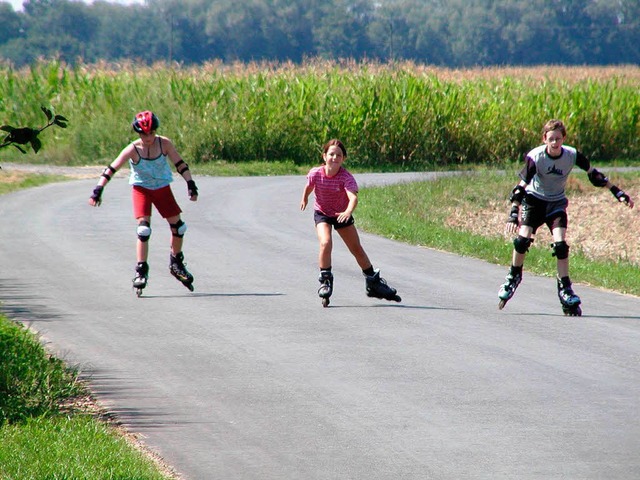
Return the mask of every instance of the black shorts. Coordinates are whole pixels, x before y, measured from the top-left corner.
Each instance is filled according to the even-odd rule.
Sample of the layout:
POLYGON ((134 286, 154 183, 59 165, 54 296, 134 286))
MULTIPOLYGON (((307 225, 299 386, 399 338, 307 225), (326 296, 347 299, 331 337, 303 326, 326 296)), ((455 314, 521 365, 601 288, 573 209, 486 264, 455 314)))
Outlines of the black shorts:
POLYGON ((550 231, 556 228, 567 228, 568 224, 568 219, 566 211, 568 204, 568 200, 566 199, 555 201, 548 201, 542 200, 532 195, 527 194, 522 203, 522 225, 532 227, 534 234, 541 225, 546 224, 550 231))
POLYGON ((354 224, 354 219, 353 215, 345 222, 338 222, 337 217, 330 217, 315 209, 314 214, 314 219, 316 226, 320 223, 326 223, 333 226, 337 230, 354 224))

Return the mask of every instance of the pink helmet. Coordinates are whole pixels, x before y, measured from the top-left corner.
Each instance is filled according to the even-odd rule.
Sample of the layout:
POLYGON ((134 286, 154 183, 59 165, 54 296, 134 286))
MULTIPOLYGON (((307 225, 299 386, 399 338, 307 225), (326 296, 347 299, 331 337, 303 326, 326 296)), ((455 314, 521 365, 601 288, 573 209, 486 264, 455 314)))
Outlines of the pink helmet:
POLYGON ((133 129, 138 133, 143 133, 148 134, 155 130, 159 127, 159 119, 153 112, 149 111, 144 111, 137 114, 136 115, 132 124, 133 129))

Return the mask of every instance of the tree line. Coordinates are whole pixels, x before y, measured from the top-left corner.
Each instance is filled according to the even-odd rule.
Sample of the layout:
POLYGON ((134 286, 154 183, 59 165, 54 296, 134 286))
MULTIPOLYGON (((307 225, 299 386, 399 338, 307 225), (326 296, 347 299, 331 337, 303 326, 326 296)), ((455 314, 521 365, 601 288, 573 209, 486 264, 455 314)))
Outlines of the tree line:
POLYGON ((191 65, 213 60, 249 62, 253 61, 300 62, 312 58, 394 61, 407 60, 431 65, 458 68, 474 66, 559 64, 570 65, 640 64, 640 2, 633 0, 602 1, 598 0, 146 0, 143 5, 124 5, 98 0, 90 4, 69 0, 24 0, 23 11, 14 11, 9 3, 0 1, 0 59, 18 67, 27 65, 39 58, 55 58, 69 63, 131 60, 149 64, 168 61, 191 65))

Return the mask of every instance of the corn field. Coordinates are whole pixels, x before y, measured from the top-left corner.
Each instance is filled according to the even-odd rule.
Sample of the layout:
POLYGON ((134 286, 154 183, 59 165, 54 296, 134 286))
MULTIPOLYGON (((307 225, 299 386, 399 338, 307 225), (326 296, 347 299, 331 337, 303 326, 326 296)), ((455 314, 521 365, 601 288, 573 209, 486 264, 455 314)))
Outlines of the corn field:
POLYGON ((400 170, 455 167, 472 165, 503 166, 519 160, 524 153, 540 143, 542 123, 551 118, 561 118, 569 128, 567 142, 599 162, 637 158, 640 153, 640 66, 580 67, 491 68, 460 70, 433 68, 407 63, 393 64, 311 61, 302 64, 233 64, 211 63, 196 67, 160 64, 150 67, 128 64, 66 65, 56 61, 41 61, 22 71, 0 65, 0 124, 37 127, 42 121, 41 104, 69 119, 68 129, 58 129, 42 141, 46 147, 40 153, 24 155, 12 148, 0 149, 0 159, 7 161, 45 161, 58 164, 96 164, 111 160, 134 137, 129 123, 137 111, 151 109, 161 118, 159 133, 173 138, 184 158, 190 162, 266 160, 288 160, 304 166, 320 162, 320 145, 334 136, 346 142, 351 166, 400 170))

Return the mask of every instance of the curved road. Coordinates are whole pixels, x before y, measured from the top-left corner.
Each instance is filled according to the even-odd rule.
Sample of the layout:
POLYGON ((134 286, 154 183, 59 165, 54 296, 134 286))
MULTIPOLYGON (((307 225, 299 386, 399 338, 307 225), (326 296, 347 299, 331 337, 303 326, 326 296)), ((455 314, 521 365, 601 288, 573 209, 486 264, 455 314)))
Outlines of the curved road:
MULTIPOLYGON (((122 173, 106 188, 103 206, 95 210, 85 203, 96 180, 81 180, 45 186, 0 197, 2 264, 0 271, 0 300, 5 313, 38 329, 55 353, 82 368, 102 402, 132 431, 142 434, 145 443, 188 479, 358 479, 640 479, 640 299, 576 285, 585 305, 583 318, 563 317, 552 279, 527 275, 513 301, 498 312, 496 293, 507 268, 363 234, 363 243, 375 265, 404 298, 400 305, 366 298, 363 277, 342 243, 336 240, 334 252, 335 291, 330 308, 323 309, 317 296, 316 240, 310 211, 297 210, 305 177, 231 178, 199 177, 201 196, 197 203, 188 202, 183 181, 173 183, 189 229, 185 239, 186 260, 197 281, 192 294, 167 273, 169 230, 156 214, 151 241, 151 280, 143 298, 136 298, 130 286, 134 262, 135 223, 131 216, 129 188, 122 173)), ((380 175, 359 175, 360 186, 397 178, 380 175)))

